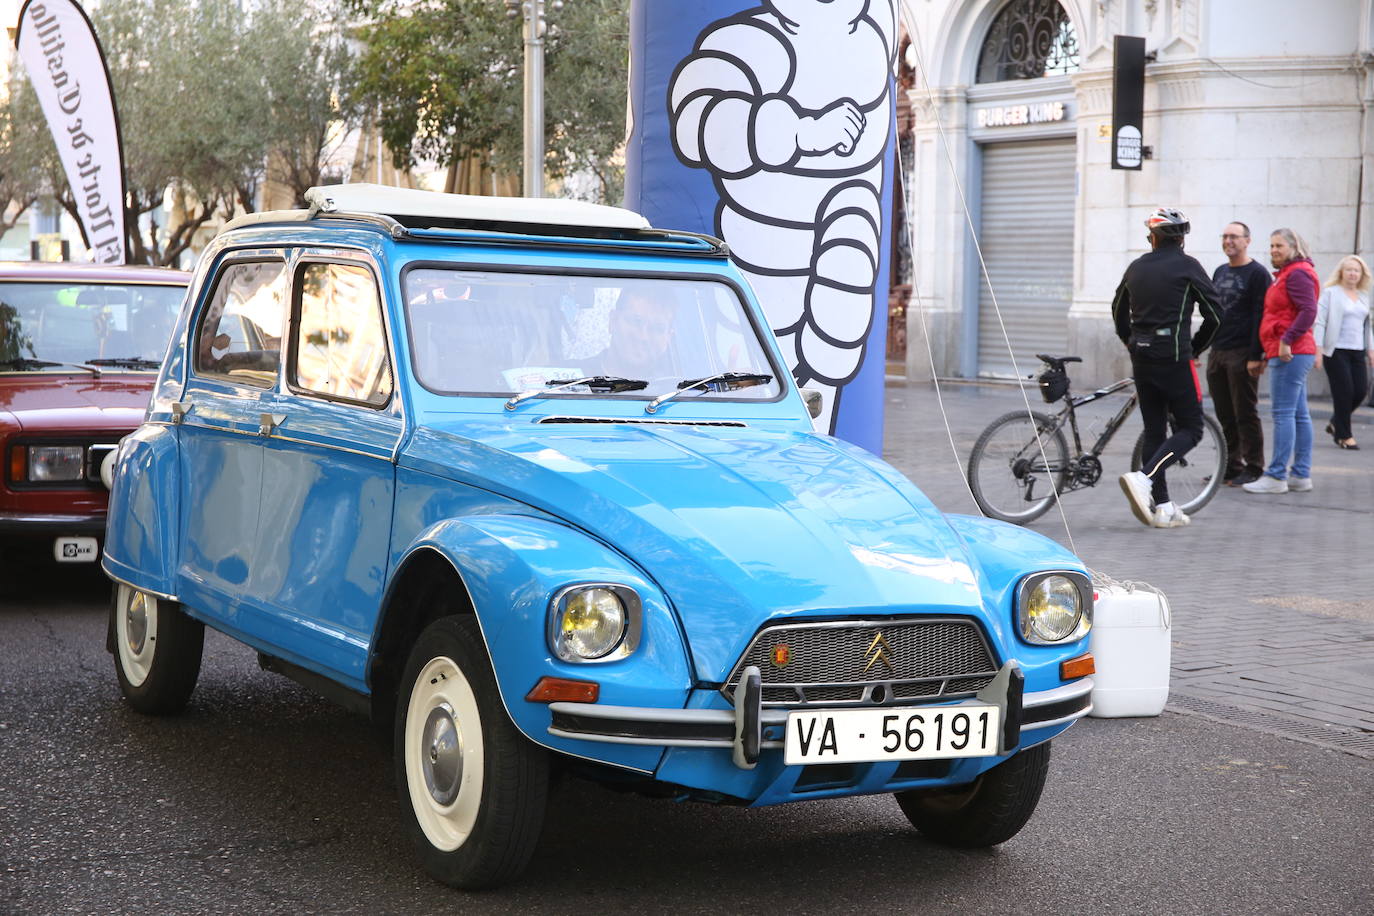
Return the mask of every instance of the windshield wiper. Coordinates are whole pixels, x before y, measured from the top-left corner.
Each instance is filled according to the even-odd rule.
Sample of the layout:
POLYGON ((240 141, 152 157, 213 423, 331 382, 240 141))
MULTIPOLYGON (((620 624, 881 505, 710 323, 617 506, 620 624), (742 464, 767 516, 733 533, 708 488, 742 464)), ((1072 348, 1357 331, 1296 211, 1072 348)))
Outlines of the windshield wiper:
POLYGON ((79 363, 74 363, 51 361, 21 357, 0 361, 0 370, 35 371, 43 369, 64 366, 68 366, 88 371, 97 378, 101 375, 100 371, 96 366, 79 363))
POLYGON ((707 377, 681 381, 675 390, 655 398, 646 405, 646 413, 652 414, 663 404, 680 396, 690 390, 699 389, 709 392, 725 392, 770 383, 774 377, 769 374, 752 372, 728 371, 707 377))
POLYGON ((512 410, 523 401, 551 394, 570 387, 585 386, 594 392, 607 393, 642 390, 648 386, 648 381, 614 376, 591 376, 567 381, 556 379, 547 380, 545 388, 527 390, 512 397, 505 404, 505 409, 512 410))
POLYGON ((134 357, 97 358, 86 361, 89 366, 111 366, 123 368, 144 369, 156 369, 161 367, 161 361, 134 356, 134 357))

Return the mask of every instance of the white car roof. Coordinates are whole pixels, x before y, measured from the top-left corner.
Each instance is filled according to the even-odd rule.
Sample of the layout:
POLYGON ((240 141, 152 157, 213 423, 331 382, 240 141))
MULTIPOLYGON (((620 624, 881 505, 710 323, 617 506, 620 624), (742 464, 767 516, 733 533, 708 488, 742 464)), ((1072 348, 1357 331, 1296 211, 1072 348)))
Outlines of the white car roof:
POLYGON ((396 218, 425 218, 500 223, 514 223, 638 230, 652 228, 647 219, 631 210, 573 200, 517 198, 451 194, 362 183, 312 187, 305 196, 313 211, 380 214, 396 218))

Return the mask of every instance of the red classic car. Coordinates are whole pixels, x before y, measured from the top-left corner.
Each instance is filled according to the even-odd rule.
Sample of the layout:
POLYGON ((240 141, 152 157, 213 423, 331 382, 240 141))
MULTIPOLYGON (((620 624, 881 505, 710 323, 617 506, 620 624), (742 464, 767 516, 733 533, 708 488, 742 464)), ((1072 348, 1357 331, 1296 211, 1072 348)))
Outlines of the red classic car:
POLYGON ((105 525, 108 492, 100 469, 122 438, 141 423, 190 275, 166 268, 118 267, 66 263, 0 262, 0 456, 5 464, 0 484, 0 541, 30 545, 50 541, 58 562, 91 562, 97 559, 105 525))

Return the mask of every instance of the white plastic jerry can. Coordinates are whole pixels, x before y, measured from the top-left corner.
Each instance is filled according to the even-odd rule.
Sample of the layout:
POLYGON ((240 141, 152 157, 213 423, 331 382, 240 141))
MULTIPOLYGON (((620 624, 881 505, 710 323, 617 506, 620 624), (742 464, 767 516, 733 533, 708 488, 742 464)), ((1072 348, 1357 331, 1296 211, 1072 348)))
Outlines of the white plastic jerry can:
POLYGON ((1168 697, 1171 649, 1171 630, 1169 606, 1165 596, 1151 585, 1134 584, 1095 585, 1096 596, 1090 644, 1096 667, 1090 715, 1096 717, 1133 717, 1156 716, 1162 712, 1168 697))

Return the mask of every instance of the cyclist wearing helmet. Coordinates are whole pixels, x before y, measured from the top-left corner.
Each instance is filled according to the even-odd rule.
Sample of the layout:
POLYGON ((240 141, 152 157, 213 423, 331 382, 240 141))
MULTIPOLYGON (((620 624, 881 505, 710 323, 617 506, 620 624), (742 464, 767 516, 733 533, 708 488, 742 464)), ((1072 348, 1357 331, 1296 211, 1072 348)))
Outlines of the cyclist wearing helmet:
POLYGON ((1130 263, 1114 296, 1112 311, 1117 333, 1130 354, 1144 427, 1143 469, 1122 475, 1120 483, 1138 520, 1150 527, 1180 527, 1189 523, 1188 517, 1169 499, 1165 471, 1201 441, 1204 429, 1201 405, 1202 393, 1193 359, 1209 346, 1220 322, 1219 296, 1199 262, 1183 252, 1183 241, 1191 226, 1182 212, 1173 208, 1159 208, 1146 221, 1152 250, 1130 263), (1190 331, 1194 305, 1199 309, 1203 321, 1195 335, 1190 331), (1175 431, 1169 436, 1170 417, 1175 431))

